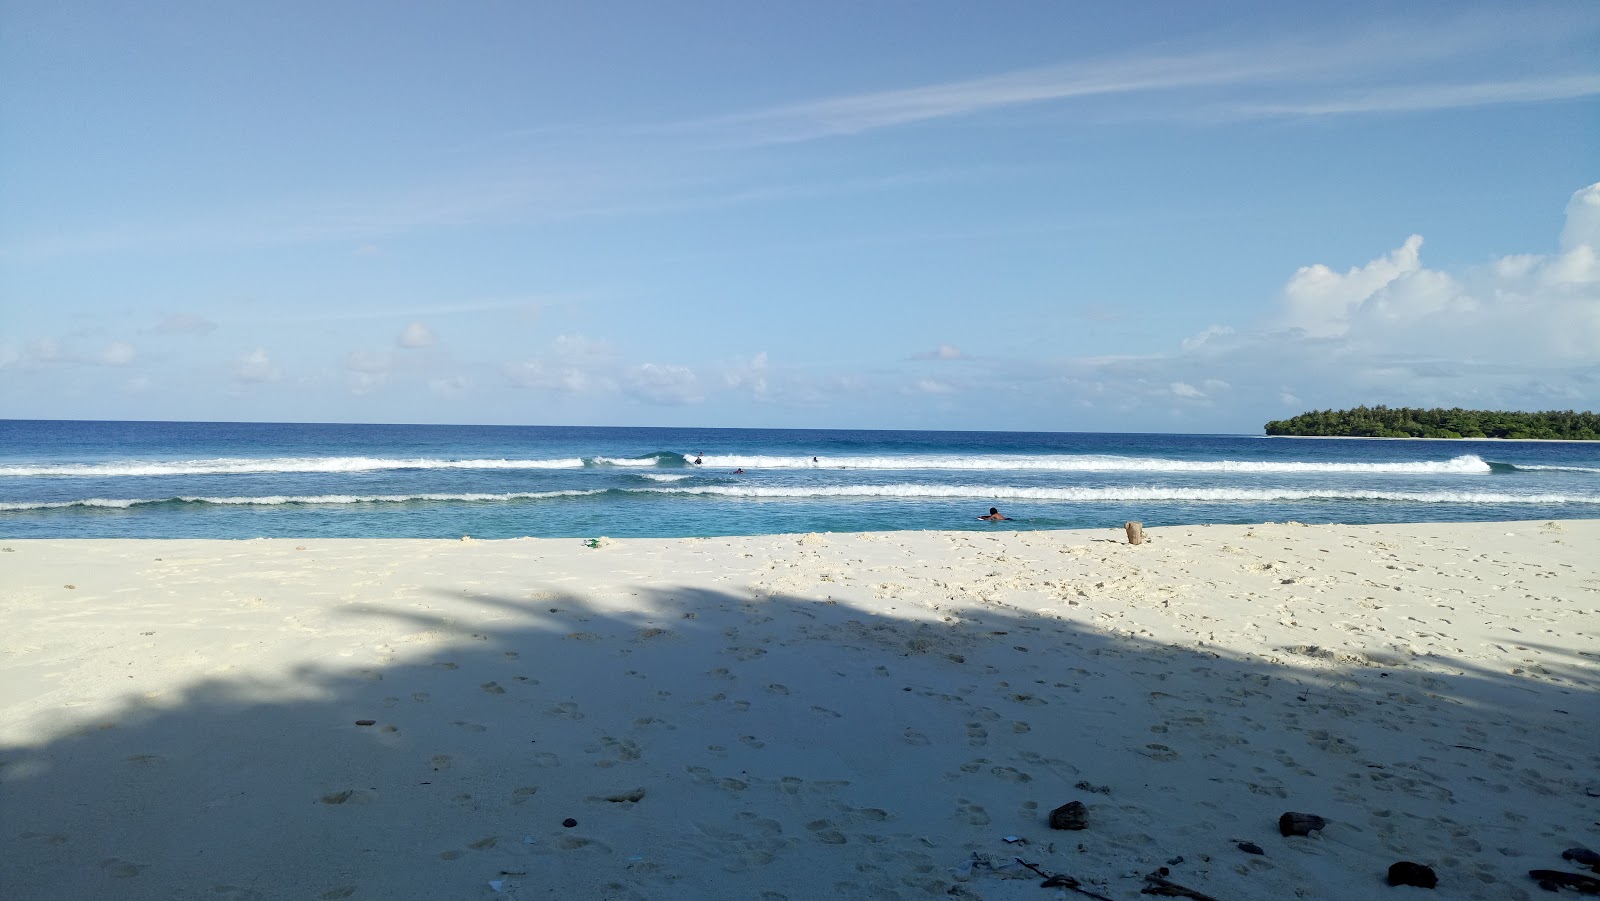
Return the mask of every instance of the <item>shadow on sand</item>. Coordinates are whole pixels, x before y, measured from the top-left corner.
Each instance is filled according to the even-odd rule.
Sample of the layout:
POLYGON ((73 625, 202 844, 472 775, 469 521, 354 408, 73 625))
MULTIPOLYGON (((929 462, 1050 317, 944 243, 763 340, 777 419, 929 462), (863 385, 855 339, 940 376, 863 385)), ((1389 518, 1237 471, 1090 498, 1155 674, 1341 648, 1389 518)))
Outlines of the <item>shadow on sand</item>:
POLYGON ((1583 682, 1594 663, 1573 658, 1570 672, 1510 675, 1449 662, 1331 659, 1314 647, 1283 650, 1280 664, 1098 632, 1070 621, 996 607, 882 616, 824 598, 663 588, 637 590, 636 615, 604 614, 584 595, 531 582, 524 597, 471 594, 449 584, 427 585, 438 611, 367 601, 328 614, 395 651, 385 666, 307 665, 287 674, 203 680, 176 697, 129 698, 122 708, 34 746, 0 747, 0 895, 7 899, 670 898, 1052 898, 1034 874, 1001 865, 1018 856, 1113 898, 1139 898, 1140 874, 1168 865, 1172 879, 1222 898, 1383 898, 1387 864, 1409 858, 1439 869, 1440 897, 1535 898, 1528 868, 1562 866, 1561 849, 1596 841, 1597 697, 1583 682), (1309 838, 1279 838, 1274 824, 1288 810, 1320 813, 1331 825, 1309 838), (1089 806, 1089 829, 1055 833, 1045 824, 1051 808, 1075 799, 1089 806), (1236 841, 1258 843, 1265 855, 1241 853, 1236 841))

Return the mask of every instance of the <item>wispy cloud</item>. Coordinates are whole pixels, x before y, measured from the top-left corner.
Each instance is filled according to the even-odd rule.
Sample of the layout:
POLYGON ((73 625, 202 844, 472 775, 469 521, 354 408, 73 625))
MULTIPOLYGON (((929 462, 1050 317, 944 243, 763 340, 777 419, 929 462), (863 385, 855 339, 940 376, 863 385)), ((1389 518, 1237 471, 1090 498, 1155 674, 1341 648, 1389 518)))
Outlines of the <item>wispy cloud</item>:
MULTIPOLYGON (((1548 22, 1518 18, 1474 17, 1423 31, 1395 25, 1328 40, 1269 39, 1242 47, 1147 50, 947 82, 804 101, 675 124, 674 129, 721 133, 730 141, 755 144, 800 142, 1049 102, 1233 86, 1241 88, 1327 88, 1351 81, 1367 81, 1376 76, 1403 82, 1405 69, 1430 61, 1480 61, 1489 51, 1513 45, 1575 39, 1573 33, 1553 35, 1548 22)), ((1599 92, 1600 73, 1572 74, 1456 84, 1396 85, 1350 99, 1260 104, 1240 110, 1259 116, 1418 110, 1581 97, 1599 92)), ((1573 31, 1593 30, 1593 22, 1575 23, 1573 31)))
POLYGON ((1240 117, 1286 117, 1440 110, 1510 103, 1530 103, 1567 100, 1600 95, 1600 74, 1575 75, 1461 84, 1426 84, 1398 86, 1334 99, 1305 101, 1243 104, 1233 107, 1230 112, 1240 117))

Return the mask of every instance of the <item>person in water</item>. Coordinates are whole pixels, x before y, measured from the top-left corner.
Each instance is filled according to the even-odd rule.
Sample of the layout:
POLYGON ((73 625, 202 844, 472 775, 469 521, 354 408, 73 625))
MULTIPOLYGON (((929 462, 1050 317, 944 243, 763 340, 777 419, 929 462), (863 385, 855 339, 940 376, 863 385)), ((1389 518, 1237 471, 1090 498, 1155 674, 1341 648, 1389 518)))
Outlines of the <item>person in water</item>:
POLYGON ((734 474, 743 474, 746 472, 741 468, 737 468, 734 472, 734 474))
POLYGON ((696 465, 702 465, 703 463, 702 455, 697 454, 693 462, 695 466, 696 465))
POLYGON ((991 507, 989 513, 978 517, 981 520, 994 522, 1003 521, 1007 519, 1004 515, 1000 514, 997 508, 991 507))

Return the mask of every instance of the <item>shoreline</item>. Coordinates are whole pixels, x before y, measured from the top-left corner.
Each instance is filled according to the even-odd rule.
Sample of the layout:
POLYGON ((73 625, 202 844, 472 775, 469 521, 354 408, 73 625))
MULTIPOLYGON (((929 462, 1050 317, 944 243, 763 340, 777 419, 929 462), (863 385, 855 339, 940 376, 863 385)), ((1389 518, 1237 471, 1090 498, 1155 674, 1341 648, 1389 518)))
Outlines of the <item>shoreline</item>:
POLYGON ((1560 851, 1599 845, 1600 754, 1591 732, 1600 715, 1600 575, 1584 548, 1600 547, 1600 519, 1356 526, 1279 524, 1149 527, 1147 545, 1127 546, 1120 530, 819 533, 683 539, 325 539, 0 539, 0 611, 12 627, 0 639, 0 884, 17 897, 537 897, 696 898, 1039 897, 1038 876, 1008 863, 1017 856, 1115 899, 1139 899, 1143 874, 1167 865, 1171 881, 1226 899, 1390 897, 1382 874, 1399 859, 1433 865, 1445 898, 1542 898, 1528 868, 1570 869, 1560 851), (1322 815, 1329 825, 1307 837, 1279 837, 1276 819, 1286 810, 1322 815), (1052 831, 1048 812, 1074 799, 1087 805, 1088 829, 1052 831))

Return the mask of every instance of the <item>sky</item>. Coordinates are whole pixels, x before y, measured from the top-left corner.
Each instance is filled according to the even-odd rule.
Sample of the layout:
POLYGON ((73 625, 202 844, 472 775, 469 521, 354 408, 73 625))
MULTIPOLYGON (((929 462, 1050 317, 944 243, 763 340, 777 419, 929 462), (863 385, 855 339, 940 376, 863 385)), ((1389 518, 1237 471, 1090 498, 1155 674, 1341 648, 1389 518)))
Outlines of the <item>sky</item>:
POLYGON ((1266 420, 1356 404, 1525 410, 1600 409, 1600 4, 1530 3, 854 2, 513 3, 0 1, 0 418, 1259 433, 1266 420))

